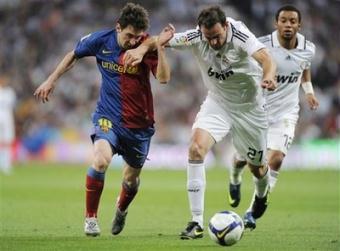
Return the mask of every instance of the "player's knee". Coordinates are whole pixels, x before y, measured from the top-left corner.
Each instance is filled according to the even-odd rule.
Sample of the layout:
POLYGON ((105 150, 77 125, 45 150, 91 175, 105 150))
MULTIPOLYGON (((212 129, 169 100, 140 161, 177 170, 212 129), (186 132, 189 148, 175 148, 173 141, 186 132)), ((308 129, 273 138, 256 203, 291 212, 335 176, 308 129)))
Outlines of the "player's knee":
POLYGON ((126 190, 130 191, 131 192, 137 192, 138 190, 138 189, 140 182, 138 177, 134 179, 126 180, 124 179, 122 184, 126 190))
POLYGON ((284 158, 284 154, 280 152, 276 152, 272 154, 268 160, 268 164, 272 170, 279 171, 279 169, 280 169, 284 158))
POLYGON ((260 179, 265 176, 265 175, 267 171, 267 167, 264 165, 258 166, 248 163, 249 168, 251 172, 256 178, 260 179))
POLYGON ((207 152, 206 146, 205 148, 201 143, 196 142, 192 142, 189 149, 189 159, 192 160, 204 160, 205 156, 207 152))
POLYGON ((106 157, 102 154, 100 152, 96 152, 94 158, 94 168, 98 171, 105 171, 109 165, 111 160, 110 158, 106 157))
POLYGON ((236 168, 243 168, 247 163, 247 161, 245 160, 241 160, 235 157, 234 156, 233 162, 233 166, 236 168))

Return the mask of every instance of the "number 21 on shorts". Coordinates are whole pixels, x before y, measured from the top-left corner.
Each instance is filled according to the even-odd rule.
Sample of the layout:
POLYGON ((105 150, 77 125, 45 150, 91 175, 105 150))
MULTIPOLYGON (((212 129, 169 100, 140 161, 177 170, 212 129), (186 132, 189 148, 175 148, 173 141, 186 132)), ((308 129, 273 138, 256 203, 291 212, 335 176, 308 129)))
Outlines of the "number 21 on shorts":
POLYGON ((258 151, 255 149, 250 147, 249 146, 247 155, 249 159, 254 160, 256 159, 254 158, 258 158, 259 162, 261 162, 263 157, 263 150, 258 151))

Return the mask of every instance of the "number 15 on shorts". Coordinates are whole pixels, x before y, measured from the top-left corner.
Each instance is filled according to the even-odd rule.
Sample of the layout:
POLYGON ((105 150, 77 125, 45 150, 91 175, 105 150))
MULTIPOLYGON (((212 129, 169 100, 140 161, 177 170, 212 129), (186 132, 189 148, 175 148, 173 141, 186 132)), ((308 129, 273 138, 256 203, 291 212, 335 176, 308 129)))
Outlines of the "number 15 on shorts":
POLYGON ((250 147, 249 146, 247 155, 249 159, 254 160, 257 158, 258 158, 258 161, 261 162, 262 162, 263 154, 263 150, 258 151, 255 149, 250 147))

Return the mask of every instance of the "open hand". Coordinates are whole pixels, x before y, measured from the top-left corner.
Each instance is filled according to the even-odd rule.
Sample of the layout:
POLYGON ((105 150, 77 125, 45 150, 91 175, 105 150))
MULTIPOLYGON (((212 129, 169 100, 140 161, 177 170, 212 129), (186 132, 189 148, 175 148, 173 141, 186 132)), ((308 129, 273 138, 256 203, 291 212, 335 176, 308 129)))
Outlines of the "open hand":
POLYGON ((51 93, 52 94, 55 87, 54 82, 47 80, 41 84, 36 90, 34 93, 34 95, 36 98, 36 99, 40 100, 44 103, 49 101, 49 97, 51 93))
POLYGON ((309 106, 311 110, 316 110, 319 106, 319 102, 315 96, 314 94, 306 94, 306 98, 309 106))

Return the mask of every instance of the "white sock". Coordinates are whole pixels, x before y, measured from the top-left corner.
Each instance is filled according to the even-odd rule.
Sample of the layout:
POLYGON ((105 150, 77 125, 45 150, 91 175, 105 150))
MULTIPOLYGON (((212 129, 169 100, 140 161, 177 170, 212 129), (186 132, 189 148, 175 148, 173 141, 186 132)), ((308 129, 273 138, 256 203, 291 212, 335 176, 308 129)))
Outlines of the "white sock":
MULTIPOLYGON (((242 181, 242 175, 244 168, 244 167, 246 164, 242 167, 241 168, 237 168, 235 164, 235 161, 233 161, 232 167, 230 169, 230 183, 234 185, 237 185, 241 183, 242 181)), ((234 160, 244 161, 246 160, 237 153, 234 156, 234 160)))
POLYGON ((242 175, 244 168, 237 168, 233 165, 230 169, 230 183, 234 185, 237 185, 241 183, 242 181, 242 175))
POLYGON ((206 181, 204 162, 200 163, 190 163, 189 161, 187 171, 187 188, 190 207, 191 212, 192 216, 192 221, 198 222, 198 223, 203 229, 203 223, 204 201, 204 197, 206 181))
POLYGON ((276 170, 269 169, 269 182, 270 192, 272 192, 275 186, 278 179, 279 171, 274 171, 276 170))
POLYGON ((262 198, 267 194, 267 191, 269 187, 269 166, 268 168, 265 175, 261 178, 259 179, 254 176, 253 175, 253 179, 255 186, 255 195, 256 193, 257 197, 262 198))

